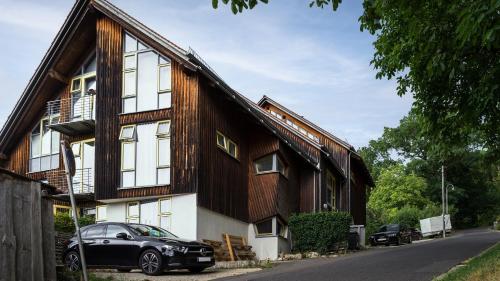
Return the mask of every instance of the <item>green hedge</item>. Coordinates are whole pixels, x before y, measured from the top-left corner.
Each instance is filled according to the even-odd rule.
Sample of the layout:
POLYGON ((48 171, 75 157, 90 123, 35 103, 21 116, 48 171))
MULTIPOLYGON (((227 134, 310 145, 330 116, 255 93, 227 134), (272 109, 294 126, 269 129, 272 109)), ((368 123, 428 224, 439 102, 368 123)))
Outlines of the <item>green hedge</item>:
MULTIPOLYGON (((59 213, 55 215, 54 216, 54 220, 55 230, 59 232, 62 232, 71 233, 75 232, 75 228, 72 217, 69 214, 65 213, 59 213)), ((95 223, 95 219, 94 216, 82 216, 78 218, 79 226, 81 227, 95 223)))
POLYGON ((334 249, 336 243, 342 242, 347 240, 352 219, 351 215, 346 212, 321 212, 317 213, 304 213, 292 215, 289 220, 289 229, 292 235, 293 247, 293 251, 298 252, 316 251, 322 254, 334 249))

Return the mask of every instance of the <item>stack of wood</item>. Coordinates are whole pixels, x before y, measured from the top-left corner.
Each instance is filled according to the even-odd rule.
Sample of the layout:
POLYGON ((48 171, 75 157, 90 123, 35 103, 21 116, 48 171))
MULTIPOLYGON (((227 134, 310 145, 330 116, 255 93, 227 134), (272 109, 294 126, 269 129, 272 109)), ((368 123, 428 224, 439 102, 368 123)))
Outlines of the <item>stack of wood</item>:
POLYGON ((222 234, 222 241, 207 240, 203 240, 203 242, 213 247, 214 249, 214 256, 217 261, 228 261, 247 260, 251 260, 255 258, 255 253, 251 250, 252 246, 248 245, 246 240, 244 237, 227 234, 222 234))

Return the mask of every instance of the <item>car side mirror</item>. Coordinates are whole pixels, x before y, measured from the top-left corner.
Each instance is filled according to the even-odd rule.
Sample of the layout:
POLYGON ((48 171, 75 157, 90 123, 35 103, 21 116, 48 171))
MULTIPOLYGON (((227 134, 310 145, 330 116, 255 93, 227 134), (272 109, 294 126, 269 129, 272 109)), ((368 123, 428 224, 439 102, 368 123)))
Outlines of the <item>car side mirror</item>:
POLYGON ((127 234, 122 232, 117 234, 116 233, 116 238, 121 239, 122 239, 126 240, 127 238, 127 234))

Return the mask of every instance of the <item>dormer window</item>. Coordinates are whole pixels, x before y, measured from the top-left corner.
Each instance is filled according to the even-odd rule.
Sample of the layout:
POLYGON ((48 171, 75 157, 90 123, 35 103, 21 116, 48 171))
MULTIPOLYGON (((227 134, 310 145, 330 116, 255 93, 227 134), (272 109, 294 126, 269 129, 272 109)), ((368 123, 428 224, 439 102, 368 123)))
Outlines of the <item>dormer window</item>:
POLYGON ((267 173, 278 172, 285 176, 286 176, 286 166, 281 158, 278 154, 274 153, 269 155, 268 155, 258 159, 255 162, 255 167, 257 174, 263 174, 267 173))
POLYGON ((217 131, 216 134, 217 146, 221 149, 223 150, 231 156, 236 159, 238 159, 239 154, 238 145, 233 141, 221 133, 217 131))
POLYGON ((57 169, 59 166, 59 145, 60 135, 58 132, 54 131, 49 128, 49 118, 45 117, 32 129, 30 140, 30 149, 29 172, 36 172, 57 169))
POLYGON ((127 33, 125 33, 124 38, 123 73, 122 108, 122 113, 128 113, 168 108, 171 106, 171 61, 135 38, 127 33))

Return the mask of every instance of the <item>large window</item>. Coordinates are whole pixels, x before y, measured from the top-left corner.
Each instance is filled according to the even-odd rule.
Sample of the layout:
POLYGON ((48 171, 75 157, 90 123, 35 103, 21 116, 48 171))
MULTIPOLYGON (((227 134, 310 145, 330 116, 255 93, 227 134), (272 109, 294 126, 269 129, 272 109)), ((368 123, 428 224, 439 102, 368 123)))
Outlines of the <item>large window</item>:
POLYGON ((171 198, 163 198, 159 199, 159 210, 158 214, 159 218, 159 226, 167 230, 171 230, 171 220, 172 212, 171 214, 172 206, 172 202, 171 198))
POLYGON ((218 147, 220 148, 233 157, 233 158, 238 159, 239 153, 237 144, 233 141, 221 133, 217 131, 216 134, 216 139, 218 147))
POLYGON ((78 70, 75 74, 71 82, 71 120, 86 120, 95 119, 95 99, 94 94, 96 90, 97 83, 96 82, 96 57, 94 53, 87 60, 78 70))
POLYGON ((331 172, 327 170, 326 175, 326 197, 327 203, 330 207, 335 208, 335 189, 336 183, 335 178, 331 172))
POLYGON ((170 120, 160 121, 161 122, 134 125, 130 125, 122 127, 120 135, 121 147, 121 187, 125 188, 130 187, 150 186, 159 185, 166 185, 170 184, 170 160, 171 156, 170 139, 170 120))
POLYGON ((286 167, 280 156, 275 153, 268 155, 256 160, 255 163, 255 167, 257 174, 260 174, 274 172, 278 172, 286 176, 286 167))
POLYGON ((286 238, 287 236, 287 226, 277 217, 273 217, 261 221, 256 223, 255 223, 254 227, 256 236, 258 237, 269 236, 280 236, 286 238))
POLYGON ((124 41, 123 74, 122 112, 127 113, 167 108, 171 106, 171 64, 169 59, 160 55, 156 52, 130 35, 125 32, 124 41))
POLYGON ((30 140, 30 149, 29 172, 35 172, 44 171, 52 169, 57 169, 59 166, 59 149, 60 133, 53 131, 49 128, 49 118, 45 117, 32 129, 30 140))

